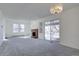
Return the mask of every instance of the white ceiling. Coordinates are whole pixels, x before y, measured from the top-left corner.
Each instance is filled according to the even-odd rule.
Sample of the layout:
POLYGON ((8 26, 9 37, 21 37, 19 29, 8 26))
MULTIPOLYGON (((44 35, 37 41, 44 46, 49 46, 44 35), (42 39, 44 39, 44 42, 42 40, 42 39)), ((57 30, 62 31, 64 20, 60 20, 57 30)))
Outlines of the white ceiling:
MULTIPOLYGON (((51 5, 55 4, 53 3, 15 3, 17 4, 13 3, 3 3, 5 4, 1 3, 0 4, 0 9, 5 17, 16 19, 36 19, 48 16, 50 15, 50 9, 51 5)), ((64 6, 64 10, 67 10, 76 6, 79 6, 79 4, 75 3, 64 3, 63 6, 64 6)))

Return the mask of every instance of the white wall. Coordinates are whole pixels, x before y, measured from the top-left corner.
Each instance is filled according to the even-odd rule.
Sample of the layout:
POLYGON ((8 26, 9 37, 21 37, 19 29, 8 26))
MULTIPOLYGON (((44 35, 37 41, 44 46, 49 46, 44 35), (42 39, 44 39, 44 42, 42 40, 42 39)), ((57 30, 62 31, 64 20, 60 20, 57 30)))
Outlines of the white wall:
POLYGON ((31 20, 31 29, 39 29, 39 22, 41 21, 37 20, 33 20, 32 22, 31 20))
POLYGON ((5 32, 5 36, 8 37, 19 35, 30 35, 30 21, 26 20, 22 20, 14 19, 6 19, 6 21, 5 32), (23 32, 13 33, 13 24, 24 24, 25 26, 25 32, 23 32))
POLYGON ((61 18, 60 23, 60 43, 63 45, 69 46, 70 47, 79 49, 79 7, 74 7, 76 8, 73 8, 62 13, 61 17, 59 18, 61 18))
POLYGON ((2 44, 3 40, 5 37, 5 30, 4 27, 5 29, 4 23, 5 25, 4 21, 4 17, 1 11, 0 12, 0 46, 2 44))

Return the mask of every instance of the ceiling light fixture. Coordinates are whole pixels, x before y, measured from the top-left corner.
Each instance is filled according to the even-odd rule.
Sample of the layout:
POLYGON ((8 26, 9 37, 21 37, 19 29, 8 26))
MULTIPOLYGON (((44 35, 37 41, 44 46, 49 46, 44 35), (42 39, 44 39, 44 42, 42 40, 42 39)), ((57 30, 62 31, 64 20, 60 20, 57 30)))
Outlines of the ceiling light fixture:
POLYGON ((53 14, 58 14, 62 12, 63 11, 63 7, 62 4, 57 4, 53 5, 50 9, 50 13, 53 14))

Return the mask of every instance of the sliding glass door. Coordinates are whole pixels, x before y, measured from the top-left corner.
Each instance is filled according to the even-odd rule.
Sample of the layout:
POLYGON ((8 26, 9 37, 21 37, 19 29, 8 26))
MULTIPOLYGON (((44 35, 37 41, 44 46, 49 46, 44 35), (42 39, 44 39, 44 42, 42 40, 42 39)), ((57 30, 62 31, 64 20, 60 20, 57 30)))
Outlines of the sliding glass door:
POLYGON ((45 40, 55 40, 59 39, 59 20, 57 18, 56 20, 46 21, 45 24, 45 40))
POLYGON ((45 38, 46 40, 50 40, 50 26, 46 24, 45 27, 45 38))

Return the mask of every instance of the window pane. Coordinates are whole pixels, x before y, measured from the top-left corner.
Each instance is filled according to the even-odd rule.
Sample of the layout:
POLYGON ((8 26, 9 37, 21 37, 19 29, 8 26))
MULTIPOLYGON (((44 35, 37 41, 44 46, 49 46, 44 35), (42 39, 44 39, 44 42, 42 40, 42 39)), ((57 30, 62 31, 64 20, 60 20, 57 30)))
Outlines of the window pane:
POLYGON ((13 24, 13 32, 18 32, 19 25, 17 24, 13 24))
POLYGON ((25 27, 24 24, 20 24, 20 32, 24 32, 25 27))
POLYGON ((20 28, 24 28, 24 24, 20 24, 20 28))

